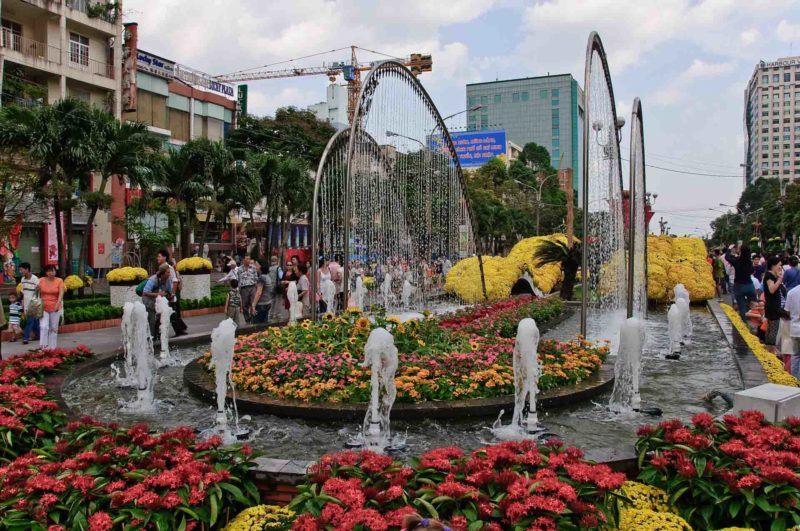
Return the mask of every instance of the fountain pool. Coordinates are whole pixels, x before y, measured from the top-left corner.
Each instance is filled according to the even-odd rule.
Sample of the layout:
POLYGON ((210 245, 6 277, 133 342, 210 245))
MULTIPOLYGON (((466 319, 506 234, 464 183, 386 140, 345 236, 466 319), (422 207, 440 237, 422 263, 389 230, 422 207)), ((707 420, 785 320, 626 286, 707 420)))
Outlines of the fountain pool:
MULTIPOLYGON (((714 415, 722 414, 727 408, 722 400, 707 404, 702 398, 713 389, 732 393, 742 388, 741 379, 724 337, 712 315, 704 308, 693 308, 694 335, 679 361, 665 360, 669 345, 666 311, 661 309, 649 313, 646 320, 647 336, 642 362, 641 401, 662 408, 664 418, 690 419, 695 413, 707 411, 714 415)), ((170 405, 170 411, 159 410, 159 414, 121 413, 117 399, 131 399, 137 391, 117 387, 108 366, 78 377, 68 379, 61 390, 65 401, 75 414, 87 414, 106 421, 118 420, 128 424, 138 421, 148 421, 155 429, 187 425, 200 429, 210 428, 214 424, 215 406, 191 395, 183 382, 183 366, 172 366, 159 369, 155 391, 156 397, 170 405)), ((346 442, 357 434, 357 425, 347 420, 325 422, 252 414, 249 426, 256 435, 251 444, 268 457, 311 460, 325 453, 343 449, 346 442)), ((615 415, 607 410, 611 391, 583 403, 540 411, 539 422, 570 444, 585 449, 622 446, 634 443, 637 425, 654 422, 652 417, 637 414, 615 415)), ((414 455, 432 448, 453 445, 469 449, 495 441, 490 429, 496 415, 489 417, 442 421, 422 418, 415 421, 392 421, 392 432, 406 438, 405 454, 414 455)), ((544 338, 570 338, 579 330, 579 315, 574 316, 544 335, 544 338)), ((176 354, 186 363, 208 349, 208 344, 197 347, 178 349, 176 354)), ((616 361, 612 355, 607 363, 616 361)))

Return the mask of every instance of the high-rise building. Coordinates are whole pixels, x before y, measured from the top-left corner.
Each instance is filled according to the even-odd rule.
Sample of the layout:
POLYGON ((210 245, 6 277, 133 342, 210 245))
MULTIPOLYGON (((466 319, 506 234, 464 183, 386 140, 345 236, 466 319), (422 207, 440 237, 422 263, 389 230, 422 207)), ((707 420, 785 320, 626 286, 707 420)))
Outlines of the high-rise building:
POLYGON ((0 4, 0 17, 2 21, 0 44, 0 76, 2 104, 16 103, 25 107, 53 103, 67 97, 77 98, 109 111, 117 117, 121 116, 120 97, 122 27, 120 3, 103 0, 91 2, 87 0, 3 0, 0 4))
POLYGON ((468 113, 467 129, 471 131, 502 129, 506 131, 507 139, 520 146, 533 142, 547 148, 550 153, 552 165, 557 168, 563 154, 562 169, 573 168, 573 187, 578 190, 582 166, 582 138, 584 111, 583 92, 571 74, 563 74, 468 84, 466 88, 467 108, 481 107, 468 113))
POLYGON ((329 123, 338 130, 343 129, 348 127, 348 85, 333 83, 327 86, 326 93, 326 101, 321 102, 309 106, 308 110, 314 113, 319 120, 331 122, 329 123))
POLYGON ((745 185, 753 183, 759 178, 770 177, 785 180, 792 180, 800 178, 800 56, 779 58, 771 62, 760 61, 756 66, 745 91, 745 110, 744 114, 745 134, 745 185))

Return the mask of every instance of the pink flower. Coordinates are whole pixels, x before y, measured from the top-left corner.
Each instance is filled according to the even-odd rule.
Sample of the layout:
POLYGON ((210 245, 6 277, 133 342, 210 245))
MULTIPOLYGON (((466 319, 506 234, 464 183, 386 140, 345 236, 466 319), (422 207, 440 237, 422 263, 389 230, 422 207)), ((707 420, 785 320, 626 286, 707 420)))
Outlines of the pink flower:
POLYGON ((113 522, 111 518, 107 513, 103 512, 97 512, 90 516, 88 520, 89 522, 89 531, 110 531, 113 527, 113 522))

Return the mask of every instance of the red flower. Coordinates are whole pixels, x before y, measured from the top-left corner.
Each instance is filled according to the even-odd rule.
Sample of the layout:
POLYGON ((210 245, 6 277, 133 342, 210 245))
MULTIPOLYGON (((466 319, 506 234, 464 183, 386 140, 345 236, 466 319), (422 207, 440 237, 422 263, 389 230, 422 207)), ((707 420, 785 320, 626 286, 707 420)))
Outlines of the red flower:
POLYGON ((756 487, 762 483, 761 479, 757 476, 752 474, 748 474, 739 479, 737 483, 737 487, 741 489, 742 488, 752 489, 756 487))
POLYGON ((92 515, 88 519, 90 528, 89 526, 90 531, 110 531, 113 527, 113 522, 111 518, 107 513, 103 512, 97 512, 92 515))
POLYGON ((466 497, 477 499, 478 493, 473 487, 454 481, 450 481, 448 480, 438 485, 436 489, 437 496, 448 496, 455 499, 466 497))

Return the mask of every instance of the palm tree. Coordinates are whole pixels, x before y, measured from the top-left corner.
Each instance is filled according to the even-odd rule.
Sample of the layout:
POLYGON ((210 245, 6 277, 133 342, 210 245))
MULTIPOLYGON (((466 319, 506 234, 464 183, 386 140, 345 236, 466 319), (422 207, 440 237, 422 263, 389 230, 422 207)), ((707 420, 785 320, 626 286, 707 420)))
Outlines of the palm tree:
POLYGON ((534 259, 538 266, 549 264, 560 264, 564 276, 560 291, 560 297, 566 301, 572 300, 574 294, 574 290, 577 273, 582 257, 580 244, 576 241, 571 248, 566 242, 559 240, 543 240, 539 245, 534 252, 534 259))
MULTIPOLYGON (((97 139, 93 167, 100 180, 99 187, 96 192, 90 189, 81 191, 81 200, 90 208, 86 227, 91 227, 99 210, 108 208, 112 198, 105 192, 108 181, 115 176, 122 182, 125 178, 130 184, 146 189, 153 183, 155 176, 154 167, 154 155, 161 146, 161 141, 157 136, 149 132, 145 124, 132 122, 121 122, 106 112, 95 109, 93 113, 93 121, 96 128, 97 139)), ((89 230, 83 233, 79 265, 79 272, 84 272, 89 251, 88 246, 89 230)))

